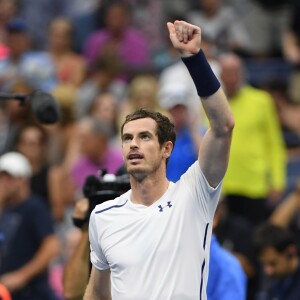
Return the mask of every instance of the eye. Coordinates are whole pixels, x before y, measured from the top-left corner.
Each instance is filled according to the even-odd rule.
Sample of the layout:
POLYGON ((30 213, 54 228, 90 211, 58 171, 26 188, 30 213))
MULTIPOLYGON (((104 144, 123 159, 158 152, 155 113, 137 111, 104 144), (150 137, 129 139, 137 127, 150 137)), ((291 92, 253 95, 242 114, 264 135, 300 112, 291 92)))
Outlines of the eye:
POLYGON ((123 136, 122 141, 124 142, 128 142, 132 140, 132 137, 127 135, 125 136, 123 136))
POLYGON ((149 140, 150 138, 148 134, 142 134, 141 137, 142 140, 149 140))

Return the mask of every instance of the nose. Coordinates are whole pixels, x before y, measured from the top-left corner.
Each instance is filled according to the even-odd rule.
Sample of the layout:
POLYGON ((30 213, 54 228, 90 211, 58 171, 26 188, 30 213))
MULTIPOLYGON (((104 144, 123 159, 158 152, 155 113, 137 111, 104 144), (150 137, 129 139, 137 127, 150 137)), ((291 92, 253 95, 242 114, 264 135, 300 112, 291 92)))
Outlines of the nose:
POLYGON ((130 145, 130 149, 134 149, 138 148, 138 146, 137 142, 135 138, 132 138, 130 145))
POLYGON ((136 149, 139 147, 135 144, 131 144, 130 147, 131 150, 136 149))

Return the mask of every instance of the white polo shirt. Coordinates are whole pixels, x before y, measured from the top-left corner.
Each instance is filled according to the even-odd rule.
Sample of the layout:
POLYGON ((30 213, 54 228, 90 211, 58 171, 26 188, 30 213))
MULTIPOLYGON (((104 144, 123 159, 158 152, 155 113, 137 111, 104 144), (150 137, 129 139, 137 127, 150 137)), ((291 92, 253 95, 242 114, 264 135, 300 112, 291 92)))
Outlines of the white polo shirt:
POLYGON ((89 232, 91 251, 91 261, 95 268, 102 270, 110 268, 111 272, 112 300, 206 300, 206 288, 208 275, 209 253, 213 218, 221 190, 221 184, 216 188, 210 187, 199 167, 199 162, 195 162, 176 184, 171 183, 165 194, 157 201, 150 206, 138 205, 131 202, 131 190, 119 197, 96 206, 90 217, 89 232))

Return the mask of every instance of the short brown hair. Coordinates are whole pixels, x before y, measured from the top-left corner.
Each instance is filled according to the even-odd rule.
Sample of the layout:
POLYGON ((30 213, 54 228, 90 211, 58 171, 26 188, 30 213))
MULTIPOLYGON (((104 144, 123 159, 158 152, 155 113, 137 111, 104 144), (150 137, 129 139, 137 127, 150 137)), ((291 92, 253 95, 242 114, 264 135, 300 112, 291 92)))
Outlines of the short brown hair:
POLYGON ((129 122, 140 119, 146 118, 150 118, 154 120, 156 122, 157 126, 157 133, 159 144, 162 146, 165 142, 170 141, 173 143, 173 150, 175 145, 176 139, 176 133, 174 124, 170 121, 170 119, 159 112, 154 111, 147 109, 139 109, 134 112, 130 114, 127 115, 124 122, 121 127, 121 134, 123 134, 123 129, 125 125, 129 122))

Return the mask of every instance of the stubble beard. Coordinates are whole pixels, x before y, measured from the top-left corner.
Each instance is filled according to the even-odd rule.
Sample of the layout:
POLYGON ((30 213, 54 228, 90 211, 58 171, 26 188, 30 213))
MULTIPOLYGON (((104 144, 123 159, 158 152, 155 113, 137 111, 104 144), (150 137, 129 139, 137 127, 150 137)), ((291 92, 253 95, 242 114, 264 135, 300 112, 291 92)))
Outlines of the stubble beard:
POLYGON ((134 178, 137 182, 142 182, 149 174, 150 173, 145 170, 128 170, 128 174, 134 178))
POLYGON ((146 178, 155 173, 156 173, 159 167, 160 166, 155 165, 150 169, 145 169, 147 168, 140 169, 136 169, 130 170, 127 169, 129 175, 133 177, 137 182, 141 182, 145 180, 146 178))

